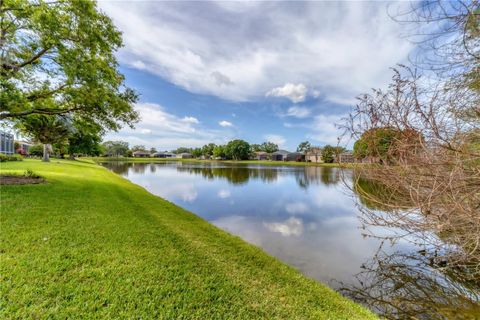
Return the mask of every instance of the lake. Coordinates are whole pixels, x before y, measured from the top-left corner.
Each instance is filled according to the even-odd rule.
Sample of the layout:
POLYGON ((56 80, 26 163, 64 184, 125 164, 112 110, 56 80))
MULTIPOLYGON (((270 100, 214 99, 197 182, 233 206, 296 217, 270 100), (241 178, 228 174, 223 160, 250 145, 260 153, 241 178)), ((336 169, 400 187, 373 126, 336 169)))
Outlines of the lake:
POLYGON ((458 314, 474 315, 477 311, 479 298, 476 285, 466 284, 450 273, 445 274, 430 265, 426 248, 413 244, 406 238, 391 243, 382 239, 386 236, 395 235, 395 230, 372 226, 368 229, 380 238, 366 236, 367 231, 362 224, 360 206, 366 203, 351 189, 353 170, 330 167, 264 166, 206 162, 171 162, 141 163, 108 162, 103 165, 153 193, 174 203, 196 214, 215 225, 259 247, 308 276, 324 283, 390 318, 398 318, 414 316, 420 318, 440 317, 449 310, 458 314), (427 284, 434 292, 426 294, 423 289, 427 284), (437 314, 436 306, 442 300, 442 307, 437 314), (401 304, 406 302, 410 301, 408 307, 401 304))

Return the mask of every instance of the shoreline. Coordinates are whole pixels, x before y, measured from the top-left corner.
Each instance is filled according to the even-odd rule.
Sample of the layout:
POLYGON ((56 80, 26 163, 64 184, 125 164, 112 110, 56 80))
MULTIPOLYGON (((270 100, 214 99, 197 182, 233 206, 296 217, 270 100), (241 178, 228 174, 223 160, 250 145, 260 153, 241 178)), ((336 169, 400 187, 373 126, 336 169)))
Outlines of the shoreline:
POLYGON ((277 166, 287 166, 310 167, 323 167, 346 168, 353 168, 364 164, 358 163, 325 163, 305 162, 283 161, 257 160, 209 160, 191 159, 169 158, 131 158, 123 157, 119 158, 111 157, 81 157, 76 159, 80 161, 85 160, 90 160, 94 162, 121 162, 144 163, 178 162, 205 163, 217 163, 254 165, 277 166))

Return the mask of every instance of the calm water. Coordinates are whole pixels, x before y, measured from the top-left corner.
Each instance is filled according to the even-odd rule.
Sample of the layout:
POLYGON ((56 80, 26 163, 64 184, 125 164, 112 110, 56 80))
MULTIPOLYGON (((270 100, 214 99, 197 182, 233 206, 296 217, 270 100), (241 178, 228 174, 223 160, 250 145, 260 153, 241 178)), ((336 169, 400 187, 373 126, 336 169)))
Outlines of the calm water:
MULTIPOLYGON (((149 164, 111 162, 104 165, 153 193, 193 212, 219 227, 262 248, 267 252, 299 270, 306 275, 327 284, 335 289, 350 288, 345 292, 379 312, 391 302, 377 303, 379 290, 391 290, 396 284, 394 277, 404 279, 403 270, 410 275, 421 270, 421 275, 414 276, 411 284, 418 292, 409 288, 408 294, 414 299, 421 301, 422 306, 407 312, 401 307, 388 311, 398 317, 428 315, 428 305, 437 303, 437 299, 448 300, 459 290, 448 292, 451 288, 451 280, 448 276, 440 282, 440 291, 444 296, 426 295, 417 287, 416 280, 424 276, 436 283, 441 275, 423 267, 427 256, 410 242, 400 240, 392 245, 375 238, 363 236, 364 231, 360 222, 357 195, 348 188, 352 175, 352 171, 342 171, 338 168, 238 165, 202 163, 169 162, 149 164), (385 261, 393 261, 393 265, 404 264, 402 272, 389 276, 385 261), (369 284, 378 282, 378 277, 383 277, 382 288, 372 288, 369 284), (375 303, 371 304, 370 298, 374 298, 375 303), (381 253, 377 254, 382 242, 381 253)), ((478 297, 472 297, 472 292, 467 290, 466 294, 460 293, 450 304, 457 309, 467 293, 475 310, 478 297)), ((374 233, 384 236, 394 231, 378 228, 374 233)), ((398 301, 385 292, 381 299, 398 301)), ((459 291, 466 289, 461 284, 459 291)))

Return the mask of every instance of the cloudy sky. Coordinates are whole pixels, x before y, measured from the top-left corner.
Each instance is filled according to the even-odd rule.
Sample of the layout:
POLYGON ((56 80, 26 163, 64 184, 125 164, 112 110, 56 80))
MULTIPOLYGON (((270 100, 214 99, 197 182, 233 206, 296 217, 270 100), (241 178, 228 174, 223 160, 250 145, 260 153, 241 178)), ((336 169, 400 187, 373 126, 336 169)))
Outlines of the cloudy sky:
POLYGON ((123 33, 125 46, 118 54, 121 70, 125 74, 127 85, 136 89, 141 95, 137 108, 142 118, 134 130, 126 129, 107 135, 106 139, 118 139, 166 151, 181 146, 197 147, 209 142, 222 143, 234 138, 241 138, 253 143, 272 141, 287 149, 295 149, 299 142, 308 140, 315 145, 336 144, 341 131, 335 126, 355 102, 355 97, 373 87, 384 87, 392 76, 388 68, 405 61, 414 48, 402 35, 402 26, 392 21, 388 14, 397 9, 384 2, 176 2, 103 1, 99 4, 123 33))

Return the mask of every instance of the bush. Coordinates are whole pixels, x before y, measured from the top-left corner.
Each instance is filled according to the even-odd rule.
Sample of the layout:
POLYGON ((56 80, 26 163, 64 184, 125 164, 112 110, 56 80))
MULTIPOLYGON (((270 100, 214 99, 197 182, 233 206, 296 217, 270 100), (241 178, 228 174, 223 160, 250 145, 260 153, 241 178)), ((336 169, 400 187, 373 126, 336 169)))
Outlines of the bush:
POLYGON ((23 159, 23 157, 22 156, 17 154, 13 155, 8 155, 1 153, 0 154, 0 162, 15 161, 22 161, 23 159))
POLYGON ((24 176, 30 178, 41 178, 41 176, 37 174, 33 171, 31 169, 27 169, 24 173, 24 176))
POLYGON ((43 145, 41 144, 36 144, 32 146, 31 145, 28 151, 28 152, 30 156, 37 156, 42 157, 43 155, 43 145))

